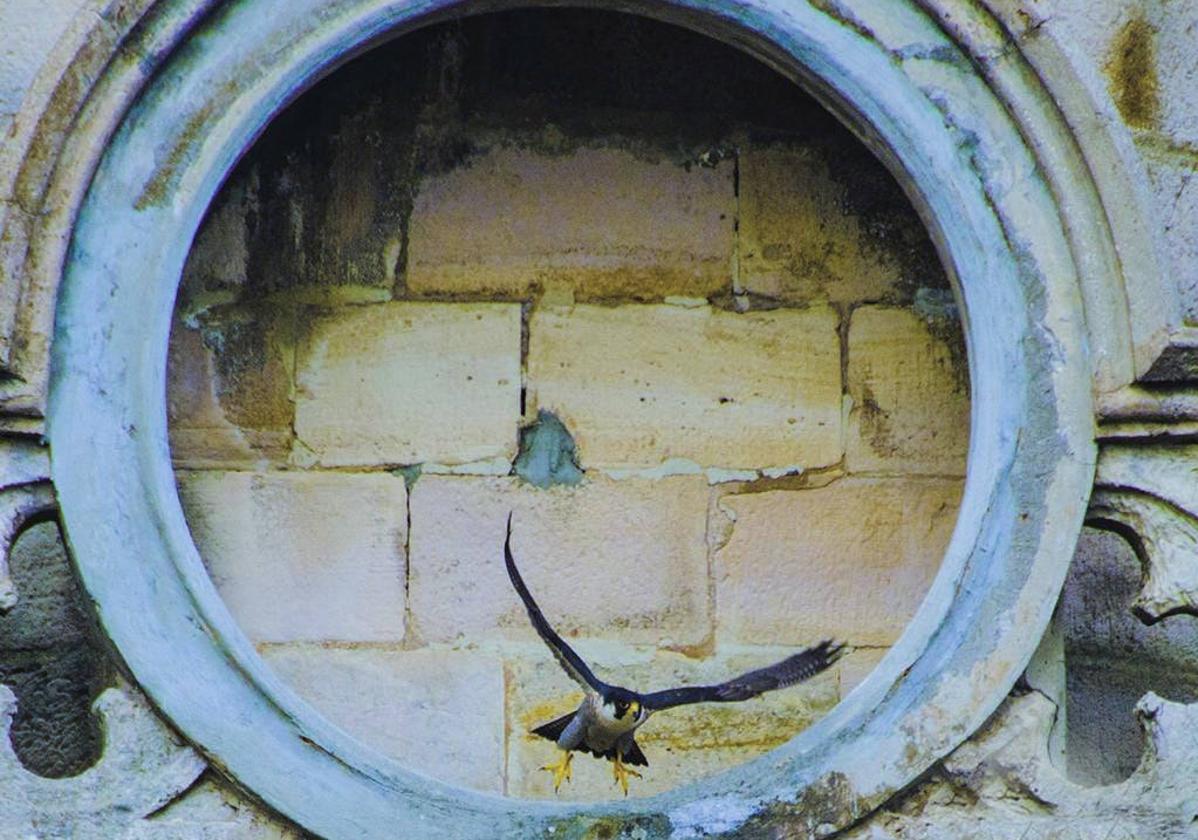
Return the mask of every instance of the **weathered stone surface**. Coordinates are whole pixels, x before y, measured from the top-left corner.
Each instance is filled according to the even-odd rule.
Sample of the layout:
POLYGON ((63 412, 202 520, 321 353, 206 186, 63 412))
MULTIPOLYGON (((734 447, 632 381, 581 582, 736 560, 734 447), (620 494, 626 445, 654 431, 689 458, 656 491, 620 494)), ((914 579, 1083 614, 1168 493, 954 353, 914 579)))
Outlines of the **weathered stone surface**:
POLYGON ((68 27, 74 16, 85 4, 84 0, 63 0, 47 3, 36 0, 7 0, 0 8, 0 26, 6 34, 0 51, 0 130, 7 135, 8 125, 20 109, 24 97, 33 84, 42 59, 52 50, 56 40, 68 27))
POLYGON ((508 511, 513 511, 513 552, 523 577, 547 617, 563 636, 598 636, 663 646, 685 647, 703 644, 711 635, 705 535, 708 488, 702 477, 677 477, 654 482, 594 479, 577 486, 557 486, 542 491, 509 478, 422 476, 411 495, 410 600, 413 631, 426 642, 481 641, 500 639, 536 640, 520 600, 508 580, 502 555, 508 511))
POLYGON ((915 474, 964 475, 970 424, 970 401, 963 354, 955 356, 947 342, 936 336, 916 313, 908 309, 868 306, 853 311, 849 327, 847 378, 852 402, 846 437, 846 466, 851 473, 879 471, 915 474))
POLYGON ((1193 837, 1194 820, 1198 813, 1193 798, 1198 741, 1193 736, 1198 706, 1171 703, 1149 692, 1137 703, 1136 715, 1146 737, 1143 758, 1133 774, 1118 784, 1087 787, 1069 782, 1053 764, 1048 753, 1049 734, 1056 716, 1056 706, 1036 691, 1009 699, 978 734, 947 758, 925 782, 862 825, 844 835, 851 840, 894 840, 912 838, 939 840, 1011 838, 1018 840, 1088 840, 1092 838, 1155 838, 1183 840, 1193 837))
POLYGON ((13 691, 19 705, 6 737, 24 768, 43 777, 58 778, 76 775, 94 763, 103 744, 91 712, 92 701, 110 678, 106 656, 91 639, 89 620, 57 526, 50 521, 30 526, 15 541, 10 559, 14 591, 20 594, 13 607, 0 615, 0 682, 13 691))
POLYGON ((495 793, 503 792, 504 739, 504 670, 498 658, 462 651, 442 649, 398 651, 373 648, 339 649, 308 645, 270 646, 263 651, 264 658, 281 677, 331 721, 367 745, 399 761, 410 769, 449 783, 495 793))
MULTIPOLYGON (((838 702, 836 674, 828 672, 802 684, 740 703, 683 706, 657 713, 638 730, 637 740, 649 763, 641 779, 630 780, 630 796, 651 795, 747 761, 791 739, 838 702)), ((537 768, 558 758, 555 745, 529 731, 575 708, 583 695, 542 645, 508 661, 508 794, 536 798, 554 798, 551 774, 537 768)), ((602 643, 579 648, 601 679, 641 691, 720 682, 751 669, 770 665, 795 651, 782 648, 747 649, 700 660, 669 652, 646 653, 602 643)), ((610 762, 578 753, 573 762, 573 781, 562 786, 560 798, 585 801, 623 797, 613 780, 610 762)))
POLYGON ((1198 76, 1198 57, 1193 48, 1193 35, 1198 29, 1198 8, 1191 4, 1150 7, 1158 17, 1156 35, 1159 40, 1157 56, 1162 108, 1161 125, 1164 133, 1179 144, 1187 144, 1191 149, 1198 144, 1198 97, 1194 97, 1194 83, 1198 76))
POLYGON ((786 465, 825 466, 841 458, 841 385, 836 313, 823 307, 738 314, 718 310, 657 305, 609 307, 584 306, 536 311, 531 319, 528 370, 529 406, 554 411, 576 437, 583 466, 655 466, 673 457, 712 467, 753 468, 786 465))
POLYGON ((9 731, 16 709, 15 700, 8 688, 0 685, 0 788, 5 792, 0 812, 0 837, 88 838, 121 837, 138 821, 159 809, 195 781, 207 764, 194 750, 179 743, 138 695, 124 687, 107 689, 93 704, 93 710, 100 719, 104 740, 103 755, 96 764, 80 775, 58 780, 35 776, 23 767, 10 746, 9 731))
POLYGON ((1177 700, 1198 701, 1198 625, 1189 617, 1166 619, 1147 627, 1131 613, 1144 579, 1141 563, 1124 537, 1086 527, 1082 533, 1061 598, 1057 620, 1063 634, 1067 685, 1067 737, 1064 764, 1071 780, 1084 784, 1104 784, 1124 780, 1141 760, 1142 736, 1131 713, 1138 699, 1150 689, 1177 700))
POLYGON ((1198 519, 1193 514, 1143 492, 1098 488, 1091 498, 1088 514, 1091 519, 1118 524, 1136 534, 1144 560, 1142 572, 1139 576, 1140 590, 1131 607, 1148 621, 1156 621, 1167 616, 1185 613, 1198 614, 1198 564, 1195 560, 1195 550, 1198 545, 1198 519))
POLYGON ((309 836, 241 793, 221 777, 209 771, 192 787, 160 811, 134 825, 120 840, 306 840, 309 836))
POLYGON ((1144 564, 1140 592, 1131 606, 1149 622, 1180 613, 1198 614, 1198 569, 1194 562, 1194 550, 1198 542, 1198 471, 1195 467, 1198 445, 1156 446, 1137 440, 1133 445, 1110 445, 1102 451, 1095 480, 1095 489, 1088 514, 1090 518, 1137 534, 1141 542, 1144 564))
POLYGON ((520 307, 513 304, 479 304, 395 303, 345 309, 315 321, 301 345, 297 364, 296 421, 297 448, 306 450, 323 465, 412 464, 428 461, 455 464, 515 455, 520 405, 520 307))
POLYGON ((1189 156, 1175 155, 1150 155, 1146 162, 1162 224, 1166 233, 1165 246, 1168 250, 1186 319, 1192 324, 1198 324, 1198 179, 1194 172, 1198 162, 1198 151, 1192 151, 1189 156))
POLYGON ((172 459, 177 467, 243 466, 285 462, 291 443, 295 310, 287 307, 233 308, 207 315, 192 327, 178 320, 173 325, 168 360, 167 406, 172 459))
POLYGON ((180 496, 194 538, 216 587, 244 631, 253 641, 400 641, 403 637, 406 522, 406 493, 403 479, 387 474, 185 472, 178 475, 180 496))
POLYGON ((884 656, 889 652, 889 648, 860 648, 852 651, 846 655, 834 666, 839 676, 839 685, 840 695, 842 699, 846 696, 870 675, 884 656))
POLYGON ((86 638, 87 618, 82 609, 78 588, 57 525, 47 522, 31 526, 20 535, 14 544, 10 560, 11 572, 19 597, 9 612, 0 615, 0 650, 46 648, 83 642, 86 638))
POLYGON ((45 778, 62 778, 76 775, 94 764, 103 748, 103 740, 92 714, 92 702, 112 677, 103 651, 85 643, 70 643, 58 647, 33 651, 0 651, 0 683, 12 690, 19 706, 7 737, 16 756, 27 770, 45 778))
MULTIPOLYGON (((1099 653, 1107 649, 1114 656, 1130 656, 1139 660, 1150 660, 1172 666, 1181 680, 1188 673, 1198 683, 1198 621, 1185 616, 1162 620, 1149 626, 1132 613, 1144 581, 1144 565, 1125 538, 1114 533, 1086 527, 1079 537, 1076 553, 1063 589, 1059 618, 1065 629, 1071 649, 1099 653)), ((1181 689, 1163 685, 1156 688, 1174 695, 1182 694, 1181 689)))
POLYGON ((735 220, 734 166, 685 168, 666 160, 649 161, 621 149, 580 148, 568 154, 551 155, 514 147, 498 147, 447 173, 426 178, 417 194, 410 222, 407 288, 413 293, 526 296, 532 288, 560 287, 585 300, 618 296, 653 300, 669 295, 705 296, 729 288, 735 220))
POLYGON ((894 643, 917 608, 937 570, 954 525, 961 483, 949 480, 843 479, 823 488, 726 496, 720 505, 734 521, 730 540, 715 553, 713 571, 716 583, 718 640, 758 644, 807 644, 830 636, 858 645, 883 646, 894 643))
MULTIPOLYGON (((740 160, 739 280, 745 291, 803 304, 815 301, 850 303, 904 300, 911 297, 902 264, 895 256, 926 235, 915 221, 895 233, 902 242, 887 246, 880 241, 878 228, 866 228, 860 213, 851 212, 845 187, 831 177, 824 151, 804 145, 753 145, 743 149, 740 160)), ((927 280, 937 279, 942 271, 934 262, 927 265, 927 280)))

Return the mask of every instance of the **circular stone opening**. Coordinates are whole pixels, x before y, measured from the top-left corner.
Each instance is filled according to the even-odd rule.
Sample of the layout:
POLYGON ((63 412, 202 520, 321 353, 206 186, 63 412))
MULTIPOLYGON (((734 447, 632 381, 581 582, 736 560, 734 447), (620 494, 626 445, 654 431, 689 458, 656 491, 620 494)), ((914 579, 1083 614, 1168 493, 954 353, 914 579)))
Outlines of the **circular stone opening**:
MULTIPOLYGON (((406 767, 455 785, 517 797, 552 797, 553 745, 528 731, 576 706, 581 695, 533 633, 502 568, 504 521, 513 510, 516 558, 548 618, 607 681, 643 690, 721 681, 829 636, 849 642, 852 654, 816 680, 741 704, 689 706, 655 715, 637 737, 651 764, 631 794, 653 794, 745 761, 790 740, 850 692, 898 639, 936 574, 960 504, 969 429, 969 375, 954 295, 923 225, 892 176, 846 128, 792 82, 735 48, 672 25, 618 13, 557 9, 490 14, 423 28, 369 52, 324 79, 278 116, 227 178, 193 241, 173 315, 167 391, 171 453, 183 508, 204 564, 231 613, 267 664, 330 722, 406 767)), ((617 795, 607 763, 582 759, 562 797, 589 800, 617 795)))
MULTIPOLYGON (((928 595, 902 635, 866 680, 809 729, 762 758, 664 794, 600 806, 524 802, 481 794, 413 773, 330 724, 276 676, 234 621, 207 573, 183 513, 170 456, 164 399, 171 316, 187 253, 219 187, 273 116, 336 66, 387 38, 477 7, 452 0, 423 5, 384 0, 297 0, 284 6, 246 0, 222 5, 183 34, 177 17, 154 19, 153 32, 177 46, 152 78, 121 79, 139 88, 139 97, 111 138, 78 211, 58 297, 47 417, 54 485, 78 570, 106 633, 141 687, 177 728, 243 786, 311 832, 330 837, 393 837, 398 826, 413 837, 483 837, 630 831, 656 836, 749 830, 824 831, 848 825, 910 782, 979 727, 1001 702, 1035 649, 1056 602, 1093 477, 1094 451, 1089 363, 1080 329, 1085 317, 1053 197, 1017 128, 964 51, 915 4, 887 5, 882 28, 877 4, 847 0, 832 10, 774 0, 649 2, 635 7, 742 45, 792 78, 804 78, 899 172, 957 277, 971 374, 969 469, 956 526, 928 595)), ((141 73, 144 64, 114 62, 113 73, 141 73)))

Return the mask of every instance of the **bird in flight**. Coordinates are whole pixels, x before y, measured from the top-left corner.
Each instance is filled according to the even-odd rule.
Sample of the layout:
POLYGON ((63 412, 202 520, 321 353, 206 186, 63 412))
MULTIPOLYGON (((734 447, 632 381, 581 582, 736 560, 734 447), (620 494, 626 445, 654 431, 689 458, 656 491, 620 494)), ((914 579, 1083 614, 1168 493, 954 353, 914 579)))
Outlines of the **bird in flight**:
POLYGON ((533 626, 568 675, 582 686, 586 694, 577 709, 532 730, 534 734, 555 742, 563 753, 558 762, 539 768, 552 772, 555 794, 563 781, 572 779, 571 762, 575 750, 610 760, 615 781, 627 796, 629 776, 642 776, 632 766, 648 766, 648 761, 635 740, 636 730, 655 712, 678 706, 697 703, 741 701, 804 681, 829 667, 844 653, 844 645, 827 640, 799 652, 771 666, 745 673, 718 685, 681 687, 644 694, 599 680, 584 661, 550 625, 537 605, 517 569, 510 546, 512 518, 509 514, 505 544, 505 561, 509 578, 524 604, 533 626))

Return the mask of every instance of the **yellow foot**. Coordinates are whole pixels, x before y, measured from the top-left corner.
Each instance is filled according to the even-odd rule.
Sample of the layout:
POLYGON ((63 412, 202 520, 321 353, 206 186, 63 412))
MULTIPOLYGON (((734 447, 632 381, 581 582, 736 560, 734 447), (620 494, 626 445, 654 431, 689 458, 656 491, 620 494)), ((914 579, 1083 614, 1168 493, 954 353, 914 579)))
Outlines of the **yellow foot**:
POLYGON ((623 763, 618 753, 612 760, 613 777, 622 790, 625 796, 627 796, 629 787, 628 779, 630 777, 642 778, 642 774, 634 770, 623 763))
POLYGON ((548 764, 541 767, 539 769, 553 772, 554 793, 557 793, 563 780, 568 781, 572 780, 572 772, 571 767, 572 753, 566 750, 557 764, 548 764))

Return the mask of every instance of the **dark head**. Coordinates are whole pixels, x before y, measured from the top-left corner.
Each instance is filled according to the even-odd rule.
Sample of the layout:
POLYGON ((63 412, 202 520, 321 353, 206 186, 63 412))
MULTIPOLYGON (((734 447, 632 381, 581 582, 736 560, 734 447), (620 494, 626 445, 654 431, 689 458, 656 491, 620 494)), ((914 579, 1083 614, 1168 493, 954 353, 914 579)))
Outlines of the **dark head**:
POLYGON ((639 696, 633 692, 619 687, 610 687, 603 695, 604 703, 614 709, 614 715, 617 720, 623 720, 630 715, 634 720, 641 715, 642 707, 639 696))

